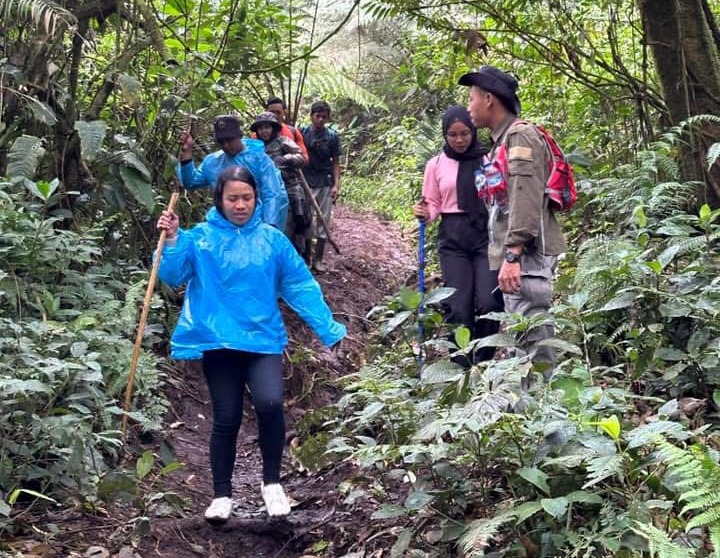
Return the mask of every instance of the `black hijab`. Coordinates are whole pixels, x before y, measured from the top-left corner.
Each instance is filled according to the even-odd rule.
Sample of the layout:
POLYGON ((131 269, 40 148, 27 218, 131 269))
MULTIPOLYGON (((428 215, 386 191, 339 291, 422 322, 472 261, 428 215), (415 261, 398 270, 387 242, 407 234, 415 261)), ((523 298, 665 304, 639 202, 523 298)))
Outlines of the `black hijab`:
POLYGON ((444 112, 442 119, 442 130, 445 141, 443 149, 446 156, 459 162, 458 173, 456 179, 456 188, 458 208, 469 214, 471 223, 478 228, 484 227, 487 213, 484 203, 480 200, 475 184, 475 170, 482 168, 483 157, 489 150, 477 142, 477 129, 473 124, 465 107, 458 105, 453 105, 444 112), (470 129, 472 136, 472 140, 466 151, 462 153, 455 152, 447 142, 447 135, 449 128, 456 122, 460 122, 470 129))

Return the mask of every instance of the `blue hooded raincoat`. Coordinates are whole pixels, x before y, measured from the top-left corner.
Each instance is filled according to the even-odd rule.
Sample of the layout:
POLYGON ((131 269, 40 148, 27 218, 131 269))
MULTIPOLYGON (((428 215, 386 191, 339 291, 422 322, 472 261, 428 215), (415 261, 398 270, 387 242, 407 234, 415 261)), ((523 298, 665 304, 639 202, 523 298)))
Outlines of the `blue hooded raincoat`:
POLYGON ((312 328, 325 345, 331 346, 347 335, 345 326, 335 321, 318 284, 286 236, 279 230, 260 221, 261 205, 259 201, 255 211, 249 222, 239 226, 227 221, 214 206, 208 213, 206 221, 187 231, 179 230, 175 246, 165 246, 159 269, 159 277, 172 287, 187 283, 183 306, 171 341, 172 355, 174 359, 200 359, 203 351, 224 348, 266 354, 281 354, 287 343, 287 336, 277 300, 278 295, 312 328))
POLYGON ((270 158, 265 154, 263 141, 243 138, 244 150, 231 157, 221 150, 216 151, 206 156, 197 168, 192 161, 177 164, 177 172, 183 187, 187 189, 206 187, 214 188, 222 171, 231 166, 237 165, 247 168, 253 176, 257 185, 258 196, 263 205, 262 220, 266 223, 273 225, 281 230, 285 230, 288 211, 288 197, 279 171, 270 158))

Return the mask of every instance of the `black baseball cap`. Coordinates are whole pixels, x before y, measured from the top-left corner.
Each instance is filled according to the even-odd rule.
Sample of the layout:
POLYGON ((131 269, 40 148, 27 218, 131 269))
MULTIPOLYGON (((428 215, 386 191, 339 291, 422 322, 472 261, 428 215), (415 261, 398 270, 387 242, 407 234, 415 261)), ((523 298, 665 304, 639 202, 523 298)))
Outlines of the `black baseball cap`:
POLYGON ((215 140, 219 142, 226 140, 230 140, 241 137, 244 135, 238 119, 232 115, 223 115, 216 118, 213 124, 213 129, 215 140))
POLYGON ((493 66, 485 65, 476 71, 467 73, 461 76, 458 83, 465 86, 476 86, 494 95, 502 102, 506 109, 516 115, 519 115, 521 110, 521 104, 516 92, 518 85, 517 79, 511 74, 493 66))

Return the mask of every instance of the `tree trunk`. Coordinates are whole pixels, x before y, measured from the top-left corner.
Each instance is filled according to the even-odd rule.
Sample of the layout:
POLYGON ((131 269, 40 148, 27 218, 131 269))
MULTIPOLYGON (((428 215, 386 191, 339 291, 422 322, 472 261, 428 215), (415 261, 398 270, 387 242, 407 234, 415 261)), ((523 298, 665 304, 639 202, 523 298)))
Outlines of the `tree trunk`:
MULTIPOLYGON (((705 0, 638 0, 638 6, 642 17, 646 40, 651 49, 671 121, 676 125, 691 116, 703 114, 720 114, 720 60, 713 32, 717 27, 705 0)), ((704 185, 698 192, 699 201, 709 203, 713 208, 720 207, 720 167, 716 164, 709 172, 704 160, 711 143, 720 141, 720 126, 707 123, 701 126, 694 132, 682 158, 683 179, 703 181, 704 185)))

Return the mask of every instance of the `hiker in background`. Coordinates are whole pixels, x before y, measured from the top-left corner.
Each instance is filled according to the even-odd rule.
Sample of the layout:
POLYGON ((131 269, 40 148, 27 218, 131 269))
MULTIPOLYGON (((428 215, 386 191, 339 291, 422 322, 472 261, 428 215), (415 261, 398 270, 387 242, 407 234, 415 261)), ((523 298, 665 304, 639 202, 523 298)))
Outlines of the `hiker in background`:
POLYGON ((250 128, 264 144, 266 153, 280 170, 289 200, 289 208, 287 224, 285 232, 297 250, 309 264, 311 255, 306 249, 306 243, 311 237, 312 216, 309 203, 301 182, 300 169, 305 163, 299 147, 295 142, 288 138, 280 135, 280 124, 274 114, 269 112, 264 112, 257 116, 250 128))
POLYGON ((274 114, 281 126, 280 135, 294 141, 299 147, 306 162, 310 161, 302 133, 297 128, 286 123, 287 115, 287 107, 285 101, 278 97, 272 97, 266 101, 265 107, 267 111, 274 114))
MULTIPOLYGON (((505 145, 507 156, 507 176, 498 176, 495 165, 487 165, 486 183, 500 183, 494 187, 498 192, 491 201, 489 226, 493 240, 490 246, 491 269, 499 270, 499 285, 503 293, 506 311, 528 317, 548 314, 552 301, 551 284, 558 256, 566 250, 566 244, 554 212, 545 193, 551 166, 550 155, 543 136, 534 125, 519 119, 521 105, 517 93, 518 82, 512 75, 492 66, 483 66, 479 71, 467 73, 460 78, 459 84, 470 87, 469 113, 475 126, 490 128, 494 146, 488 157, 493 161, 500 145, 505 145)), ((520 348, 528 353, 534 352, 533 362, 545 362, 544 371, 549 374, 556 362, 552 347, 538 346, 538 342, 555 336, 552 324, 540 324, 524 334, 520 348)))
POLYGON ((194 139, 188 131, 180 134, 181 153, 177 171, 182 186, 187 189, 192 189, 204 187, 214 188, 219 176, 224 169, 234 165, 243 166, 250 171, 258 186, 258 192, 263 208, 262 220, 280 229, 285 230, 288 207, 288 199, 279 171, 265 153, 263 143, 257 140, 243 138, 243 132, 237 117, 230 115, 216 117, 213 126, 214 138, 221 148, 205 157, 199 167, 195 167, 192 158, 194 139))
MULTIPOLYGON (((340 184, 340 158, 342 151, 339 137, 335 131, 326 127, 331 115, 330 106, 324 101, 317 101, 311 105, 311 124, 303 128, 302 133, 308 150, 310 162, 304 172, 306 178, 321 211, 328 228, 331 224, 332 207, 339 194, 340 184)), ((319 272, 324 272, 326 268, 323 259, 327 236, 327 231, 317 220, 315 229, 316 239, 315 249, 312 260, 312 268, 319 272)))
POLYGON ((334 320, 317 282, 283 233, 261 221, 261 202, 257 200, 255 180, 247 168, 232 165, 221 173, 213 193, 214 207, 209 210, 205 221, 186 231, 180 230, 177 214, 164 211, 156 227, 167 232, 167 241, 159 269, 159 277, 173 287, 187 283, 182 310, 170 343, 174 359, 201 359, 213 407, 213 423, 210 441, 210 456, 214 496, 204 515, 209 522, 222 523, 228 519, 232 510, 232 478, 236 455, 236 443, 243 413, 243 399, 247 386, 256 413, 263 467, 261 493, 269 516, 281 516, 290 513, 289 501, 280 483, 281 462, 285 441, 285 426, 283 414, 282 353, 288 341, 277 299, 281 298, 310 325, 326 346, 337 346, 346 333, 346 328, 334 320))
MULTIPOLYGON (((469 328, 473 340, 497 333, 499 322, 477 317, 490 312, 502 311, 502 295, 498 291, 497 271, 491 271, 488 260, 487 210, 478 196, 475 183, 476 173, 481 170, 487 149, 478 144, 477 131, 464 107, 456 105, 446 109, 442 119, 442 131, 445 142, 442 152, 428 161, 425 168, 422 199, 413 206, 415 216, 428 222, 441 218, 438 234, 438 251, 444 285, 457 289, 447 301, 446 320, 450 323, 459 324, 469 328)), ((491 359, 495 353, 492 347, 477 349, 472 356, 473 362, 491 359)), ((456 359, 460 364, 469 365, 466 359, 456 359)))

